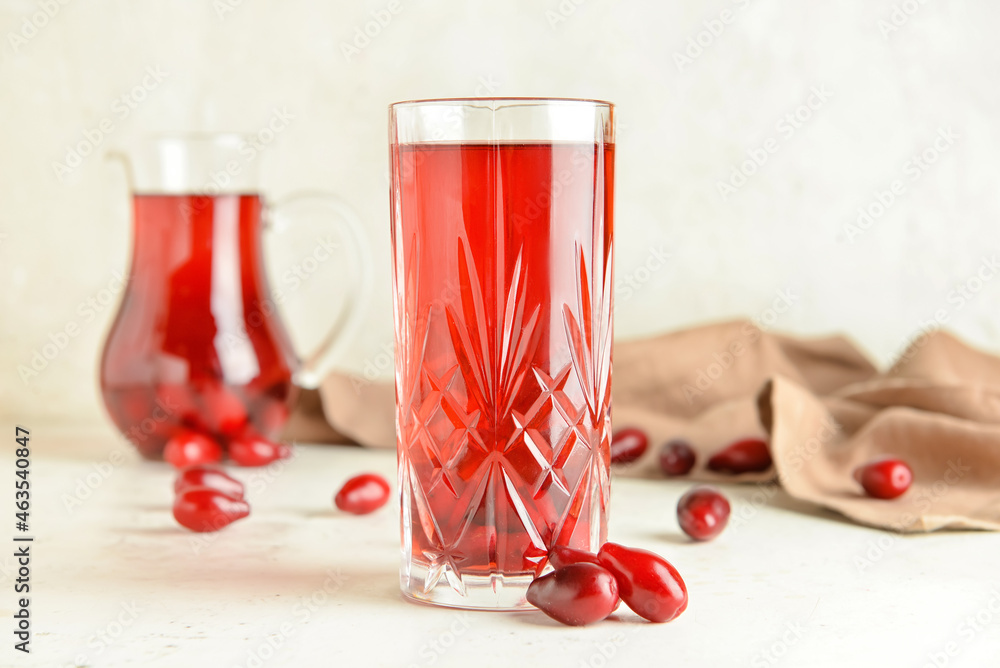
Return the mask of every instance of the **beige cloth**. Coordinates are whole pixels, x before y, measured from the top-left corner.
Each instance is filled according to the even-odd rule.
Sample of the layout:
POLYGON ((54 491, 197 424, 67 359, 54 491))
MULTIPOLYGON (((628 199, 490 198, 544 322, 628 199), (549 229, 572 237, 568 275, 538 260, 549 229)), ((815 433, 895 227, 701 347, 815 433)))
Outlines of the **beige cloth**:
MULTIPOLYGON (((639 426, 650 436, 651 447, 639 461, 616 470, 621 474, 660 476, 657 462, 659 446, 674 437, 688 440, 699 457, 690 477, 695 480, 763 482, 777 478, 791 496, 830 508, 858 522, 899 532, 931 531, 943 528, 1000 529, 1000 358, 970 348, 945 332, 929 333, 913 344, 889 372, 882 374, 843 336, 805 340, 765 333, 749 322, 727 322, 615 345, 612 417, 616 428, 639 426), (901 498, 889 501, 866 498, 850 473, 857 465, 889 454, 904 460, 914 469, 914 485, 901 498), (751 435, 769 439, 775 464, 771 471, 730 476, 706 470, 709 456, 734 441, 751 435)), ((331 374, 320 389, 321 403, 306 393, 288 432, 296 438, 326 434, 331 441, 342 441, 342 435, 367 446, 395 447, 392 385, 331 374)))

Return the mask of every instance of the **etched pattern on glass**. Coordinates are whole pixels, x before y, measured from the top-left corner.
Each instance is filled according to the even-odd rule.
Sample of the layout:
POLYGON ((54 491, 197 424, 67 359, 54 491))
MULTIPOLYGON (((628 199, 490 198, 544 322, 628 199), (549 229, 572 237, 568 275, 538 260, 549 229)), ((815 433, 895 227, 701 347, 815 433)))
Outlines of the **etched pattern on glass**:
POLYGON ((556 543, 595 550, 601 543, 609 488, 610 388, 612 271, 610 242, 596 229, 593 240, 566 246, 577 271, 571 290, 529 296, 528 281, 546 278, 528 275, 520 248, 507 276, 499 276, 496 296, 483 293, 484 277, 466 238, 457 239, 458 294, 449 303, 417 309, 421 301, 416 238, 410 240, 401 276, 405 327, 398 327, 399 374, 397 384, 400 476, 404 530, 404 559, 427 570, 423 585, 425 594, 445 582, 459 595, 466 595, 467 576, 490 577, 501 587, 503 576, 533 575, 541 570, 547 550, 556 543))

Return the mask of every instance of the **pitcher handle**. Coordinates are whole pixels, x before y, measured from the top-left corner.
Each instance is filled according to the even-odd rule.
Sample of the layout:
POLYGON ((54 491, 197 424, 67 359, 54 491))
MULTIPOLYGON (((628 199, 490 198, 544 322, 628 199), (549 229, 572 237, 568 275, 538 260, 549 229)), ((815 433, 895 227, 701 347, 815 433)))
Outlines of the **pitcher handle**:
MULTIPOLYGON (((317 388, 322 379, 323 362, 330 357, 336 343, 346 340, 344 335, 352 333, 360 323, 365 307, 371 300, 373 284, 372 275, 372 252, 359 217, 351 206, 339 198, 329 193, 320 191, 298 191, 267 204, 264 211, 264 225, 277 233, 282 233, 293 225, 285 227, 275 222, 287 216, 283 212, 290 204, 303 203, 328 211, 326 217, 339 232, 339 237, 346 242, 345 257, 347 252, 356 262, 356 271, 352 271, 344 305, 336 317, 328 332, 313 351, 301 358, 301 366, 295 375, 295 381, 298 386, 309 389, 317 388)), ((321 233, 328 233, 331 224, 325 221, 321 233)))

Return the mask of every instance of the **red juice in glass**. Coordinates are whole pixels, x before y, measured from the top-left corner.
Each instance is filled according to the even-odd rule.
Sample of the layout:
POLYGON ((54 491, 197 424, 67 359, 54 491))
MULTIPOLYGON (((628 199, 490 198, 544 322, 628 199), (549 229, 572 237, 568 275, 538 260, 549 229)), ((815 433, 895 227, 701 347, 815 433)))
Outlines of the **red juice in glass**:
MULTIPOLYGON (((397 354, 397 424, 402 521, 402 589, 415 599, 460 607, 518 608, 531 578, 544 567, 547 549, 556 544, 595 550, 605 541, 610 431, 610 407, 614 140, 607 134, 595 138, 595 128, 611 127, 610 106, 588 102, 558 101, 590 121, 577 139, 544 139, 558 132, 526 132, 526 138, 500 141, 397 141, 392 145, 397 354)), ((410 106, 393 108, 398 136, 404 136, 410 106)), ((470 125, 481 107, 471 107, 459 119, 470 125)), ((547 101, 532 101, 535 113, 544 113, 547 101)), ((503 116, 501 100, 488 112, 503 116)))

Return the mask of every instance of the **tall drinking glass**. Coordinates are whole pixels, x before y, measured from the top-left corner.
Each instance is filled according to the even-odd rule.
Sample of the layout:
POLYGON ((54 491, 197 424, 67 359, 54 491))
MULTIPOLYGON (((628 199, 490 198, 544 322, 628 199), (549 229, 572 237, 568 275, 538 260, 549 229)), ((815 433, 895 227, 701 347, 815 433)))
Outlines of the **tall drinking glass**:
POLYGON ((507 98, 400 102, 390 107, 391 201, 395 300, 397 426, 402 549, 401 586, 406 597, 456 607, 503 609, 524 608, 526 586, 545 567, 547 549, 556 544, 595 550, 605 541, 609 489, 610 401, 613 281, 612 269, 614 132, 612 104, 599 101, 507 98))

